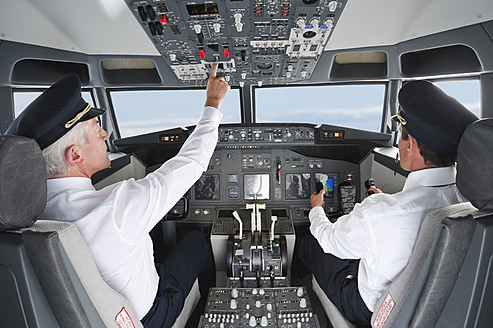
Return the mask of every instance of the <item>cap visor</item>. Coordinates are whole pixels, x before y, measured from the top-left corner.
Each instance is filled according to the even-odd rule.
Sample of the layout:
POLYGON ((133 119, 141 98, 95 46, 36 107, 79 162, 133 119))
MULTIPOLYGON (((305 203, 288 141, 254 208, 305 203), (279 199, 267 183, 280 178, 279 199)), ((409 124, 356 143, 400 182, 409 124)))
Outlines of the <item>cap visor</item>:
POLYGON ((91 107, 91 108, 81 119, 81 121, 85 121, 96 117, 102 114, 107 110, 103 109, 102 109, 91 107))

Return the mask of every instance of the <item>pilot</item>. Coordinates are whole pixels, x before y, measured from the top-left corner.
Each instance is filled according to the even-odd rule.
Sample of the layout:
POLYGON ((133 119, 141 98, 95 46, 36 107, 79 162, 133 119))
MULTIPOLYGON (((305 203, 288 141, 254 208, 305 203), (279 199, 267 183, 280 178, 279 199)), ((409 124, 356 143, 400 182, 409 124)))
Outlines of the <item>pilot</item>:
POLYGON ((352 212, 339 218, 335 223, 331 223, 327 218, 322 207, 324 190, 312 194, 311 201, 312 208, 309 215, 311 233, 300 244, 298 253, 301 260, 313 274, 326 295, 349 322, 368 327, 377 302, 385 290, 405 267, 411 255, 422 221, 428 213, 443 207, 465 201, 455 185, 455 161, 459 141, 466 127, 478 118, 454 98, 448 95, 436 85, 426 81, 414 81, 406 84, 401 88, 398 97, 400 108, 395 118, 400 124, 399 130, 401 134, 398 144, 401 168, 410 172, 401 192, 394 194, 385 194, 376 188, 371 189, 376 193, 355 206, 352 212))
POLYGON ((208 288, 214 284, 215 272, 210 247, 201 232, 193 231, 183 238, 169 256, 160 263, 154 264, 153 245, 149 232, 198 179, 207 168, 218 138, 218 126, 223 114, 218 110, 230 88, 223 78, 216 76, 217 66, 215 62, 208 81, 205 105, 197 125, 176 156, 142 179, 121 181, 96 191, 90 179, 93 174, 110 166, 106 143, 109 136, 98 124, 96 117, 105 111, 89 106, 81 97, 81 86, 79 78, 74 74, 65 77, 53 85, 30 104, 9 127, 6 134, 21 135, 35 139, 41 147, 45 160, 48 177, 47 186, 47 206, 40 218, 70 222, 76 225, 89 247, 101 276, 115 290, 128 299, 145 327, 171 327, 183 308, 184 301, 198 276, 202 296, 207 296, 208 288))

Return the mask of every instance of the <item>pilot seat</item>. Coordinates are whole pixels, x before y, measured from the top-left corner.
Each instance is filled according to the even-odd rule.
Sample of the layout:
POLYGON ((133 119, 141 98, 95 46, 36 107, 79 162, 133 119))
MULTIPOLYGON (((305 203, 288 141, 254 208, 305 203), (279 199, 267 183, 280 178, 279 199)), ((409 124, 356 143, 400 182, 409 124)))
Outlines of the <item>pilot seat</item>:
MULTIPOLYGON (((423 221, 413 252, 407 266, 383 294, 371 319, 371 325, 375 328, 400 327, 490 327, 493 320, 493 289, 493 271, 491 267, 493 255, 493 154, 490 150, 493 137, 493 119, 483 119, 475 122, 466 129, 459 145, 457 161, 457 186, 460 191, 470 202, 452 205, 429 214, 423 221)), ((327 297, 313 277, 313 288, 321 302, 329 319, 334 327, 340 328, 356 327, 347 321, 327 297)))
MULTIPOLYGON (((0 186, 2 190, 0 197, 0 291, 0 315, 2 327, 111 327, 120 328, 143 327, 129 302, 105 283, 99 274, 89 250, 76 227, 69 223, 37 219, 44 209, 46 202, 46 185, 45 164, 39 147, 33 139, 16 136, 0 136, 0 186)), ((197 280, 185 301, 185 306, 173 327, 184 327, 200 297, 197 280)))

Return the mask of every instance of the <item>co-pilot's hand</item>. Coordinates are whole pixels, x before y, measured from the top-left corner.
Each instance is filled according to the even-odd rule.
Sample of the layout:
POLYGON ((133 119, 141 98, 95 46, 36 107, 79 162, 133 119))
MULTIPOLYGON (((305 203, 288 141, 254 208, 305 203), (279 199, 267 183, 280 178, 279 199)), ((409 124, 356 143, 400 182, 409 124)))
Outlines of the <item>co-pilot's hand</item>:
POLYGON ((370 188, 366 190, 365 195, 367 197, 373 194, 383 193, 384 192, 380 189, 373 186, 370 187, 370 188))
POLYGON ((325 192, 323 189, 318 193, 315 192, 311 195, 310 200, 312 208, 318 206, 324 206, 324 199, 323 197, 325 193, 325 192))
POLYGON ((211 106, 219 109, 222 102, 230 89, 230 86, 225 82, 224 77, 217 77, 218 62, 214 62, 209 78, 207 85, 207 90, 205 106, 211 106))

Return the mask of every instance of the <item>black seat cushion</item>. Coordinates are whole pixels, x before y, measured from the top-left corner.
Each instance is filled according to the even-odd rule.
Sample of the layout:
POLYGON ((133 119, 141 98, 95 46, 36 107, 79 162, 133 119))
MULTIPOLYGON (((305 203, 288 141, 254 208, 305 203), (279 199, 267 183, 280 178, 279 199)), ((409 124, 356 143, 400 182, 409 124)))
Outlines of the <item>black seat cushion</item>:
POLYGON ((27 227, 32 225, 40 215, 44 209, 46 204, 46 180, 45 163, 38 145, 34 140, 25 137, 4 135, 0 137, 0 231, 27 227))
POLYGON ((493 132, 493 118, 479 120, 468 126, 463 135, 459 145, 457 161, 457 186, 462 194, 478 209, 489 210, 493 209, 493 154, 492 150, 493 132))

